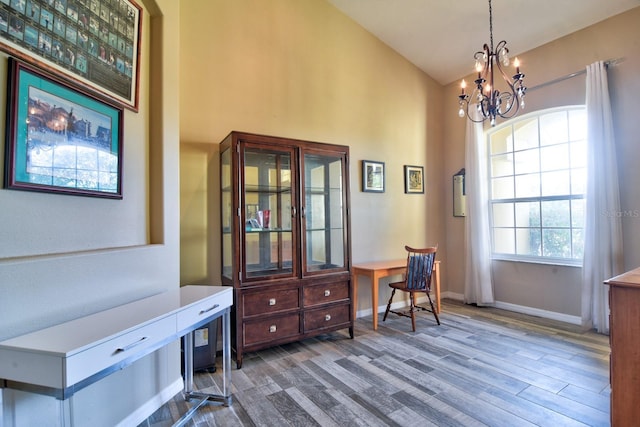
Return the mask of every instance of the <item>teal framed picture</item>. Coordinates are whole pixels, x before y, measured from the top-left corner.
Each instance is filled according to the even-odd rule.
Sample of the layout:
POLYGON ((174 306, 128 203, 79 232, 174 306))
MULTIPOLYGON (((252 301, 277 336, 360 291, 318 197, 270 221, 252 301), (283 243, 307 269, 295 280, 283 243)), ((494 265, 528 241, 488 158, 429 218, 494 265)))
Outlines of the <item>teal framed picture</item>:
POLYGON ((49 74, 10 57, 9 66, 4 188, 117 199, 122 199, 122 132, 123 110, 118 104, 105 102, 90 95, 49 74))

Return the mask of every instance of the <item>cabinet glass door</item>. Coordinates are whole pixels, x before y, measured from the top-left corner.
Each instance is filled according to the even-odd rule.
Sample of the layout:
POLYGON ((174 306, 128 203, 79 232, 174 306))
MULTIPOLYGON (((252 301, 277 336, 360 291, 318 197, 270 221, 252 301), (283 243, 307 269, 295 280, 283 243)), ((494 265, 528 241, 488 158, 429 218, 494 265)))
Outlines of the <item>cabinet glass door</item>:
POLYGON ((322 154, 304 153, 304 192, 303 225, 305 244, 305 252, 303 258, 305 264, 304 271, 311 272, 345 267, 345 206, 343 172, 343 156, 329 156, 322 154))
POLYGON ((248 279, 263 279, 270 276, 293 276, 295 267, 293 252, 295 247, 295 225, 292 221, 292 200, 294 200, 292 164, 294 158, 292 150, 285 149, 281 150, 250 145, 245 146, 243 194, 245 210, 241 215, 244 226, 244 277, 248 279))
POLYGON ((222 251, 222 276, 231 279, 233 272, 233 256, 234 252, 233 245, 232 223, 233 219, 232 199, 233 195, 232 190, 232 180, 231 149, 227 149, 221 153, 221 199, 222 251))

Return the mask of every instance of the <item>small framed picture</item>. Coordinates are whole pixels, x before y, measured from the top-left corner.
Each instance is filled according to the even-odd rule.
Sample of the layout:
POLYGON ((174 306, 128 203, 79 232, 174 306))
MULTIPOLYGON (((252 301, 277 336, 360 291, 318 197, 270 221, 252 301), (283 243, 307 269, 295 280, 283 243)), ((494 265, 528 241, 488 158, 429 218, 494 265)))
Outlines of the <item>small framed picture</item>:
POLYGON ((385 191, 385 166, 384 162, 379 162, 367 160, 362 160, 362 192, 378 192, 380 193, 385 191))
POLYGON ((405 165, 404 167, 405 189, 405 193, 410 194, 424 194, 424 168, 421 166, 417 166, 405 165))

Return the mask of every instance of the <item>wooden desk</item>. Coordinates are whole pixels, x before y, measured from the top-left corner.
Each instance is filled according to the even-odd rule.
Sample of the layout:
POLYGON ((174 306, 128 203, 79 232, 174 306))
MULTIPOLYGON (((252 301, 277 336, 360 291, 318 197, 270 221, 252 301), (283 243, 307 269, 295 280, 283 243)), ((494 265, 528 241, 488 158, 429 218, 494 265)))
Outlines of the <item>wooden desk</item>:
POLYGON ((73 406, 69 400, 77 391, 131 364, 142 357, 182 337, 185 344, 184 359, 185 363, 184 394, 186 400, 197 399, 201 400, 176 423, 183 426, 199 407, 208 402, 231 406, 231 377, 230 308, 233 302, 232 288, 219 286, 185 286, 54 326, 0 342, 0 387, 16 389, 56 397, 62 406, 62 425, 73 425, 73 406), (222 395, 201 393, 193 390, 193 331, 218 317, 222 317, 223 360, 222 365, 222 395))
MULTIPOLYGON (((357 306, 358 275, 368 277, 371 281, 372 297, 373 323, 373 329, 376 330, 378 323, 378 300, 379 282, 380 278, 405 273, 407 260, 405 258, 389 261, 381 261, 361 263, 352 265, 352 269, 354 289, 353 301, 354 311, 354 320, 357 306)), ((432 288, 435 292, 435 300, 436 312, 440 314, 440 261, 436 259, 434 267, 432 282, 432 288)))

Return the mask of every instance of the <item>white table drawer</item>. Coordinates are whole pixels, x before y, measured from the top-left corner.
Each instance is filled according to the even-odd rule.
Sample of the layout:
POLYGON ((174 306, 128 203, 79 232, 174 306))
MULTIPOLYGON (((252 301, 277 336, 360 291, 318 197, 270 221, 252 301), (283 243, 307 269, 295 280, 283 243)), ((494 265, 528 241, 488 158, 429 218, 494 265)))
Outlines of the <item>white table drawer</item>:
POLYGON ((66 386, 70 386, 107 368, 111 367, 136 354, 144 354, 151 348, 157 345, 176 333, 176 315, 172 315, 159 319, 152 323, 112 338, 107 341, 66 358, 66 386))
MULTIPOLYGON (((63 388, 63 380, 62 376, 64 359, 58 356, 49 354, 37 353, 26 351, 8 351, 0 348, 0 384, 4 378, 20 382, 44 387, 63 388)), ((2 392, 0 388, 0 396, 2 392)))
POLYGON ((180 332, 204 319, 208 318, 230 306, 232 303, 233 296, 230 291, 220 295, 220 294, 207 298, 181 310, 181 311, 177 313, 177 331, 180 332))

